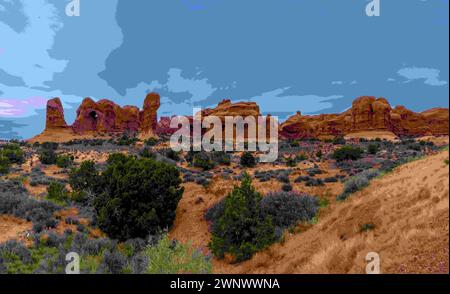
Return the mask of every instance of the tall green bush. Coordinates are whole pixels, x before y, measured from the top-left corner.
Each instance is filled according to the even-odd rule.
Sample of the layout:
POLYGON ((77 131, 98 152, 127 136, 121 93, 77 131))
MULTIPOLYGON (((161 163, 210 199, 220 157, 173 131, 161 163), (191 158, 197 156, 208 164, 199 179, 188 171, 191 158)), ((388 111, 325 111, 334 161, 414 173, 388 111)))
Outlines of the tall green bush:
POLYGON ((126 240, 132 238, 145 238, 150 234, 155 234, 162 230, 171 227, 175 218, 175 212, 184 190, 181 186, 179 171, 172 165, 162 162, 157 162, 153 159, 116 156, 114 160, 108 160, 108 165, 106 169, 101 175, 101 183, 103 190, 98 193, 94 202, 99 227, 111 237, 120 240, 126 240))
POLYGON ((240 187, 235 187, 232 192, 228 195, 225 201, 223 213, 213 228, 212 235, 212 239, 209 246, 215 256, 222 259, 226 253, 230 253, 235 259, 238 262, 251 258, 253 254, 265 248, 276 241, 275 230, 270 217, 264 217, 261 211, 260 203, 262 196, 254 188, 251 183, 251 179, 248 174, 244 174, 240 187))

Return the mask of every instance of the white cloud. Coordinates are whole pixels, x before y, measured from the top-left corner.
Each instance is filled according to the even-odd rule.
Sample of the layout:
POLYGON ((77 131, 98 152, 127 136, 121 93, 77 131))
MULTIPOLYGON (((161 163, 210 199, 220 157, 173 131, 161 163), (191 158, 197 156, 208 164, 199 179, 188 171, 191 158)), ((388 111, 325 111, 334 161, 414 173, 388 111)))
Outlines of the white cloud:
POLYGON ((443 86, 448 84, 448 82, 440 79, 440 70, 432 68, 407 67, 400 69, 397 73, 398 75, 406 79, 405 84, 415 80, 424 80, 424 83, 431 86, 443 86))
POLYGON ((45 0, 36 0, 30 1, 24 0, 20 0, 23 7, 23 11, 27 19, 27 25, 22 33, 18 33, 6 24, 0 21, 0 35, 2 40, 6 40, 9 42, 2 44, 2 57, 0 60, 0 66, 4 71, 13 76, 20 76, 28 87, 45 87, 45 82, 52 80, 54 73, 63 71, 67 64, 66 60, 56 60, 50 57, 49 51, 53 46, 55 33, 62 27, 62 23, 58 19, 56 8, 45 0), (35 67, 36 63, 42 67, 35 67))
POLYGON ((342 98, 344 97, 340 95, 325 96, 313 95, 290 95, 285 93, 291 88, 286 87, 263 93, 250 99, 250 101, 254 101, 259 105, 262 112, 267 113, 294 113, 299 110, 303 113, 314 113, 329 108, 333 106, 333 104, 327 101, 342 98))

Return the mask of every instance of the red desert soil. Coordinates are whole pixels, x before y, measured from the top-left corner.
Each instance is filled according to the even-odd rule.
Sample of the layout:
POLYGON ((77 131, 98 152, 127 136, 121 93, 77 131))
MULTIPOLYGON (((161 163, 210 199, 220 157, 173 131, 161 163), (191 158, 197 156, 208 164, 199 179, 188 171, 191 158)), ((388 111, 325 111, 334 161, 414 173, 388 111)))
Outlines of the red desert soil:
MULTIPOLYGON (((352 195, 347 201, 340 203, 333 202, 320 213, 318 223, 299 233, 293 235, 286 233, 285 241, 281 244, 275 244, 266 250, 255 255, 251 260, 235 265, 213 259, 214 273, 365 273, 365 258, 368 252, 377 252, 380 256, 382 273, 448 273, 449 249, 449 167, 443 162, 450 157, 447 150, 438 154, 401 166, 389 174, 372 181, 369 187, 352 195), (360 226, 373 223, 376 229, 366 232, 360 232, 360 226)), ((231 190, 231 184, 218 179, 208 190, 193 184, 189 184, 178 208, 176 222, 169 236, 184 242, 191 241, 193 245, 206 248, 210 238, 207 224, 203 218, 204 211, 231 190)))
POLYGON ((22 240, 25 238, 24 233, 32 229, 32 223, 21 219, 10 216, 4 215, 0 215, 0 244, 5 242, 9 240, 22 240))

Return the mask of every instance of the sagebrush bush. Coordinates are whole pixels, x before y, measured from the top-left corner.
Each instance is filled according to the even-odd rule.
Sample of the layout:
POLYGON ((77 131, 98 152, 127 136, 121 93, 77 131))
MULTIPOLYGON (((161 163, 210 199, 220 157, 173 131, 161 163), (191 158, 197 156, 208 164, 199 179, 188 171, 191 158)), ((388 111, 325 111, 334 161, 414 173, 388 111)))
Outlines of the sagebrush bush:
POLYGON ((319 203, 316 197, 314 197, 304 194, 299 194, 295 192, 276 192, 267 194, 261 201, 261 206, 262 214, 268 217, 271 217, 273 225, 283 228, 288 228, 301 222, 307 222, 312 220, 317 214, 319 207, 319 203))
POLYGON ((324 184, 322 179, 309 178, 306 182, 305 185, 308 186, 323 186, 324 184))
POLYGON ((277 178, 278 181, 283 183, 288 184, 290 181, 289 176, 286 174, 280 174, 277 178))
POLYGON ((314 177, 316 175, 324 173, 322 172, 323 171, 318 168, 309 168, 306 170, 308 174, 310 177, 314 177))
POLYGON ((353 193, 358 191, 367 186, 368 186, 369 182, 369 181, 366 177, 362 175, 363 176, 356 176, 351 178, 345 183, 344 188, 344 192, 347 193, 353 193))
POLYGON ((213 227, 212 238, 209 246, 214 255, 219 258, 223 258, 226 252, 234 256, 237 262, 248 259, 255 253, 261 250, 276 241, 275 229, 269 217, 264 217, 261 212, 260 202, 262 197, 254 188, 251 184, 251 179, 248 174, 244 174, 240 187, 234 187, 233 191, 228 195, 225 201, 223 212, 213 227))
POLYGON ((368 186, 369 184, 369 179, 364 175, 358 175, 351 178, 345 182, 344 186, 344 190, 342 194, 337 197, 337 200, 345 200, 349 195, 358 191, 368 186))
POLYGON ((28 195, 25 189, 19 181, 8 181, 0 180, 0 214, 9 214, 33 222, 33 230, 39 232, 46 228, 54 228, 58 222, 53 216, 54 212, 60 210, 59 206, 51 202, 45 201, 39 201, 32 198, 28 195))
POLYGON ((324 182, 329 183, 331 183, 338 182, 338 178, 336 177, 328 177, 324 179, 324 182))
POLYGON ((369 169, 364 171, 359 174, 358 175, 358 176, 367 178, 369 181, 379 176, 380 175, 380 171, 376 169, 369 169))

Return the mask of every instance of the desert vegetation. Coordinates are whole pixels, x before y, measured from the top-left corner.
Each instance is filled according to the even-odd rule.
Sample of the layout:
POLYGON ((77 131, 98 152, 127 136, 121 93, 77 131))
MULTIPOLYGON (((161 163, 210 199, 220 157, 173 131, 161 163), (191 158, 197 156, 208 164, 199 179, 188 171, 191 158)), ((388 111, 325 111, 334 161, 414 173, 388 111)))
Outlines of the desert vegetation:
MULTIPOLYGON (((0 216, 13 217, 31 224, 26 231, 17 231, 15 238, 0 243, 0 273, 61 273, 65 271, 65 254, 74 251, 80 254, 82 273, 208 273, 241 268, 275 248, 279 248, 293 238, 298 238, 318 225, 333 211, 352 202, 353 197, 361 197, 360 191, 391 174, 405 164, 447 150, 447 146, 406 138, 393 142, 379 139, 369 140, 346 140, 342 138, 331 140, 281 140, 279 148, 279 157, 274 163, 259 163, 256 152, 227 153, 223 152, 175 152, 169 148, 167 138, 140 140, 129 135, 105 139, 81 139, 59 144, 54 143, 30 144, 16 141, 0 145, 0 216)), ((380 223, 375 219, 367 218, 360 222, 354 230, 360 235, 380 232, 380 223)), ((440 161, 443 166, 448 166, 448 156, 440 161)))

